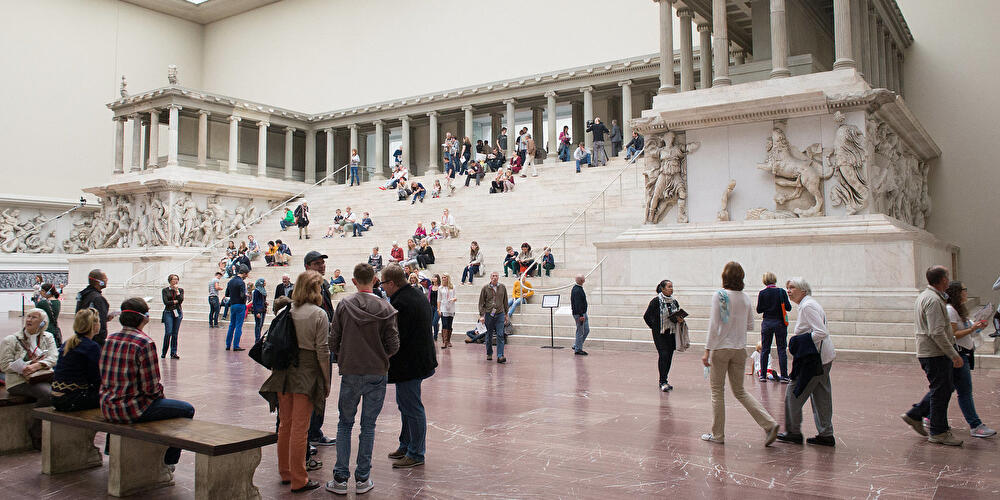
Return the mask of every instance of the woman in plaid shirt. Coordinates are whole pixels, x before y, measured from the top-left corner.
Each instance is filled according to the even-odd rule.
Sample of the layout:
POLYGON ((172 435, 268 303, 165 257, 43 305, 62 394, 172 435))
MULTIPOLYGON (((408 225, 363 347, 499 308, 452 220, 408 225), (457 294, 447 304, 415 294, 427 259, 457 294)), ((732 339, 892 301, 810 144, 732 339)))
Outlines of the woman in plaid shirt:
MULTIPOLYGON (((141 298, 129 298, 122 303, 119 320, 123 327, 122 331, 108 335, 100 360, 101 383, 100 394, 100 406, 104 417, 109 421, 119 423, 129 423, 162 420, 177 418, 193 418, 195 411, 192 405, 186 402, 164 398, 160 377, 155 342, 142 330, 149 322, 149 305, 141 298)), ((164 461, 170 471, 179 460, 181 449, 169 447, 165 454, 164 461)))

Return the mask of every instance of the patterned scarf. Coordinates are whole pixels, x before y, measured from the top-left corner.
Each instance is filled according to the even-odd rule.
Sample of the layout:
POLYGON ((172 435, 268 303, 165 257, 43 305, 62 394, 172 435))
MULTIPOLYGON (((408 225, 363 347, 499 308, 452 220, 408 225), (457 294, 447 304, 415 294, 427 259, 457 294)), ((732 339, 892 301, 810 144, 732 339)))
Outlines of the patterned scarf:
POLYGON ((679 309, 677 301, 670 296, 665 296, 662 292, 658 294, 660 310, 660 323, 661 329, 660 333, 662 334, 667 332, 670 321, 669 316, 679 309))
POLYGON ((729 309, 730 299, 727 293, 724 289, 720 289, 717 293, 718 294, 721 306, 720 309, 720 313, 721 319, 724 324, 728 322, 730 318, 729 309))

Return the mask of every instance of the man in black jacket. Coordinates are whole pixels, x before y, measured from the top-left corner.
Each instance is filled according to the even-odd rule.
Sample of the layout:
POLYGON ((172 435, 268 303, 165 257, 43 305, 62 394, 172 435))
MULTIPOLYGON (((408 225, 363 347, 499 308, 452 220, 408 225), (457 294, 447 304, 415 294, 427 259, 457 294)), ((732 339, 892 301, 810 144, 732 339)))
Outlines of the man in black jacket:
POLYGON ((607 161, 607 153, 604 148, 605 135, 609 134, 608 128, 602 123, 599 117, 587 124, 586 131, 593 133, 593 166, 599 166, 606 165, 607 161))
POLYGON ((105 273, 99 269, 93 269, 88 275, 89 284, 77 294, 76 312, 86 308, 93 307, 98 313, 100 321, 100 332, 92 339, 103 347, 107 334, 107 321, 113 318, 115 314, 109 314, 109 303, 102 294, 102 290, 107 287, 108 279, 105 273))
POLYGON ((589 319, 587 316, 587 311, 588 307, 586 294, 582 286, 586 278, 582 275, 576 275, 576 282, 571 291, 571 311, 575 321, 576 326, 575 341, 572 348, 575 355, 589 355, 583 348, 583 344, 589 334, 589 319))
POLYGON ((612 120, 612 125, 610 134, 610 140, 612 144, 612 157, 617 157, 622 148, 623 138, 622 130, 619 126, 616 120, 612 120))
POLYGON ((633 131, 631 140, 626 146, 626 155, 625 159, 628 160, 629 159, 643 149, 644 145, 644 137, 637 132, 633 131))
POLYGON ((402 268, 397 264, 390 264, 382 271, 382 288, 390 295, 390 303, 398 312, 396 317, 399 335, 399 351, 389 359, 388 383, 396 384, 396 398, 402 421, 402 427, 399 439, 400 444, 397 450, 389 454, 389 458, 394 460, 392 468, 409 468, 424 464, 426 428, 426 415, 421 399, 421 384, 423 380, 433 375, 437 364, 431 327, 431 309, 427 298, 416 289, 410 286, 402 268))
MULTIPOLYGON (((318 272, 324 277, 321 286, 321 294, 323 299, 323 303, 322 307, 326 313, 329 321, 332 321, 334 310, 328 282, 325 277, 325 260, 328 256, 317 251, 310 251, 305 256, 303 261, 305 270, 310 270, 318 272)), ((310 420, 308 435, 309 444, 315 446, 335 446, 336 440, 328 437, 323 433, 322 428, 325 418, 325 411, 314 411, 310 420)), ((331 350, 330 361, 331 365, 336 362, 336 356, 331 350)))

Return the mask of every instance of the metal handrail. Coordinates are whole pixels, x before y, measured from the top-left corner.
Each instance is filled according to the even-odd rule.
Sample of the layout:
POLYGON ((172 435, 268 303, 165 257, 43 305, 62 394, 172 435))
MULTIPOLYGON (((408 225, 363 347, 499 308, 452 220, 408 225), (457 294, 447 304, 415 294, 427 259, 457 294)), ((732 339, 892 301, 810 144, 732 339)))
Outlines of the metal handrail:
MULTIPOLYGON (((523 274, 519 276, 519 281, 521 281, 522 291, 523 295, 525 289, 534 292, 540 292, 540 293, 560 291, 571 287, 575 285, 575 278, 572 283, 555 287, 545 288, 536 288, 525 285, 522 280, 524 276, 523 274)), ((605 256, 589 271, 584 275, 585 279, 590 277, 596 270, 600 269, 600 304, 604 305, 604 297, 603 264, 609 257, 605 256)))
MULTIPOLYGON (((260 223, 264 218, 279 209, 284 207, 292 201, 300 197, 320 184, 328 180, 333 176, 350 166, 346 164, 332 172, 327 173, 323 178, 308 186, 301 191, 293 195, 281 203, 277 204, 251 221, 243 228, 238 229, 220 238, 193 256, 178 264, 173 266, 168 270, 172 271, 183 270, 184 266, 215 248, 224 241, 236 235, 250 226, 260 223)), ((122 288, 126 288, 131 281, 137 276, 146 272, 153 268, 155 264, 150 265, 128 277, 122 284, 122 288)), ((360 171, 358 175, 363 175, 360 171)))

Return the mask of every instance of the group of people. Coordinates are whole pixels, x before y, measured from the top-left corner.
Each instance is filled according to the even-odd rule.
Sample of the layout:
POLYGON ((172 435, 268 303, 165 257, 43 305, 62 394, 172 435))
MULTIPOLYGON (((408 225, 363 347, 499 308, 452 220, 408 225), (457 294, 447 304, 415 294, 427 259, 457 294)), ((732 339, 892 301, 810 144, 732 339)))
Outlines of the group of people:
POLYGON ((299 205, 293 209, 289 206, 285 206, 285 214, 283 218, 279 220, 279 224, 281 231, 286 231, 288 227, 296 226, 298 229, 298 235, 299 239, 309 239, 308 227, 310 223, 309 207, 307 200, 301 200, 299 205))
POLYGON ((328 226, 326 233, 322 238, 331 238, 339 234, 340 237, 345 237, 350 234, 354 237, 360 237, 365 235, 363 233, 369 231, 374 225, 369 212, 365 212, 359 217, 357 213, 353 212, 351 207, 347 206, 343 214, 340 209, 336 209, 332 224, 328 226))

